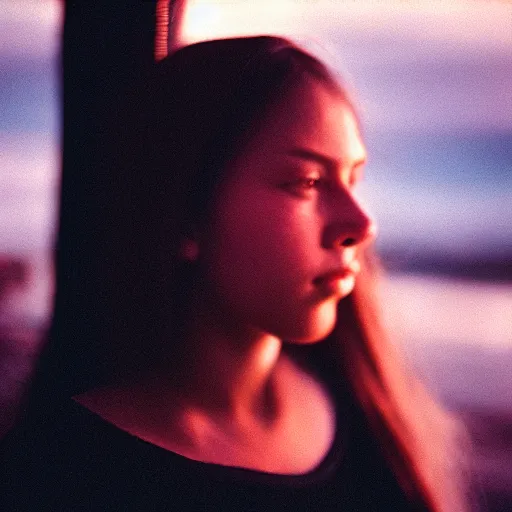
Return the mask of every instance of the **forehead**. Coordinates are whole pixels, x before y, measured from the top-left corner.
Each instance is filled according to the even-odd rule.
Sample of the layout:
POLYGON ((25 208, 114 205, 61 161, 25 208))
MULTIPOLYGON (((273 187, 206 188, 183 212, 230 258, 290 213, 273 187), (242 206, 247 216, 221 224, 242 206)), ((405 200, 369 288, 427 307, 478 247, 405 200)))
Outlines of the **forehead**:
POLYGON ((364 160, 366 153, 357 122, 352 109, 340 95, 313 78, 307 78, 294 85, 281 100, 267 112, 260 129, 250 141, 243 156, 255 159, 270 159, 275 158, 293 148, 299 147, 320 153, 343 164, 349 165, 351 161, 364 160))

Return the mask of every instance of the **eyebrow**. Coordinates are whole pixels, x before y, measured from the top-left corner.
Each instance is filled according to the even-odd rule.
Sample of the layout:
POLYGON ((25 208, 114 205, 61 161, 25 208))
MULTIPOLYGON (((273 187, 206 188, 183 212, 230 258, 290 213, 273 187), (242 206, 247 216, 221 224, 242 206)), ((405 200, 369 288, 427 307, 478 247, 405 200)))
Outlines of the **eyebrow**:
MULTIPOLYGON (((336 169, 339 165, 339 161, 317 152, 306 148, 296 147, 298 148, 293 148, 286 153, 290 155, 299 158, 303 160, 312 161, 321 165, 328 171, 332 171, 336 169)), ((351 162, 351 169, 358 168, 366 163, 366 158, 365 157, 351 162)))

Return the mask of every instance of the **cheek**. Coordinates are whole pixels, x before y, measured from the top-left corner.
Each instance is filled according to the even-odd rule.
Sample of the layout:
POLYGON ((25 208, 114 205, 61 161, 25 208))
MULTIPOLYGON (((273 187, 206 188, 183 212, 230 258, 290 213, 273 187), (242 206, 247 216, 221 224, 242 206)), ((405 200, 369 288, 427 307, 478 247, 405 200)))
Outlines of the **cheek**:
POLYGON ((320 233, 318 217, 306 208, 290 208, 287 202, 279 204, 253 200, 253 202, 231 203, 233 207, 218 215, 211 234, 212 241, 207 257, 208 280, 213 288, 211 295, 215 295, 224 310, 285 339, 293 339, 299 341, 314 341, 326 336, 334 325, 336 304, 334 300, 314 298, 312 281, 318 271, 320 256, 320 233), (258 208, 251 208, 250 204, 259 204, 258 208))
MULTIPOLYGON (((216 240, 214 253, 217 270, 224 272, 229 269, 229 273, 235 278, 243 282, 247 279, 257 278, 284 283, 290 280, 290 284, 314 273, 318 267, 320 255, 320 244, 321 236, 317 216, 305 208, 290 208, 284 200, 282 205, 255 199, 225 212, 219 219, 214 235, 216 240)), ((255 286, 259 283, 251 283, 255 286)))

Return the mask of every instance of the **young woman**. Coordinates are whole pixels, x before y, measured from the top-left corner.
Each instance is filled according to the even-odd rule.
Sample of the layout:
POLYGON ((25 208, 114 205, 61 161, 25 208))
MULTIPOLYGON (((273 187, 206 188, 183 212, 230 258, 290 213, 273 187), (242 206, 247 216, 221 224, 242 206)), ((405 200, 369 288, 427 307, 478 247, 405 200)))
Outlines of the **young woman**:
POLYGON ((452 511, 466 510, 460 470, 454 463, 457 450, 455 425, 406 370, 381 327, 375 296, 375 271, 370 252, 376 228, 354 194, 363 173, 366 151, 355 111, 344 90, 322 64, 284 38, 256 37, 204 42, 185 47, 158 64, 154 77, 144 84, 132 137, 125 140, 128 200, 121 212, 118 259, 120 291, 116 299, 112 340, 94 340, 81 351, 70 342, 56 351, 50 345, 33 384, 25 418, 3 444, 5 500, 12 509, 51 510, 407 510, 452 511))

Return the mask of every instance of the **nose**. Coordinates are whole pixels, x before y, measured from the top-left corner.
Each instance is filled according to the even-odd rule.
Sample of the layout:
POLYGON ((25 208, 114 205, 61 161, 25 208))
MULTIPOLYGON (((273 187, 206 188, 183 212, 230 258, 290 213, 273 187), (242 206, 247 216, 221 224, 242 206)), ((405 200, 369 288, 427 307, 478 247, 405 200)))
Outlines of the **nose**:
POLYGON ((337 202, 332 219, 328 223, 325 230, 322 243, 323 247, 330 249, 338 247, 351 247, 358 246, 369 243, 375 238, 377 229, 374 221, 370 215, 366 212, 352 195, 348 194, 341 200, 337 202))

